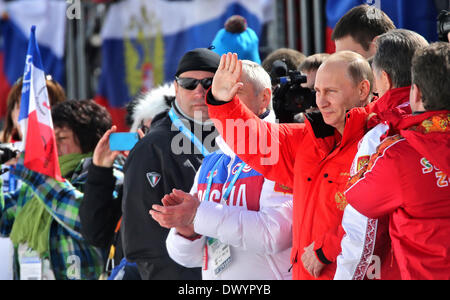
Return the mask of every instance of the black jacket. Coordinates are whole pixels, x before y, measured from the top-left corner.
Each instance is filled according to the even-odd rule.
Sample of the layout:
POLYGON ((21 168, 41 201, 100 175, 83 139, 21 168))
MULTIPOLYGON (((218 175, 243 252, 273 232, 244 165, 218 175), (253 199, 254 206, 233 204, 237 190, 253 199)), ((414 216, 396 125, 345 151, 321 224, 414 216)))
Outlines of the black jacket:
POLYGON ((122 202, 122 184, 116 182, 116 178, 113 174, 113 168, 108 168, 100 167, 90 164, 87 179, 84 188, 84 197, 80 207, 80 212, 81 232, 83 236, 91 245, 102 248, 108 253, 112 244, 116 245, 115 260, 117 265, 123 257, 121 241, 113 241, 115 228, 122 214, 121 210, 122 202))
MULTIPOLYGON (((128 261, 137 263, 142 279, 201 279, 201 268, 191 269, 184 268, 170 259, 166 249, 166 238, 168 234, 168 229, 163 228, 148 214, 153 204, 160 204, 164 195, 171 193, 174 188, 189 192, 192 186, 195 175, 201 164, 203 157, 188 138, 172 125, 169 115, 165 114, 161 119, 153 121, 150 131, 134 148, 130 153, 124 167, 125 176, 122 208, 123 216, 121 232, 124 252, 128 261)), ((214 139, 218 134, 212 125, 202 126, 186 119, 176 110, 177 114, 202 142, 209 151, 216 150, 214 139)))

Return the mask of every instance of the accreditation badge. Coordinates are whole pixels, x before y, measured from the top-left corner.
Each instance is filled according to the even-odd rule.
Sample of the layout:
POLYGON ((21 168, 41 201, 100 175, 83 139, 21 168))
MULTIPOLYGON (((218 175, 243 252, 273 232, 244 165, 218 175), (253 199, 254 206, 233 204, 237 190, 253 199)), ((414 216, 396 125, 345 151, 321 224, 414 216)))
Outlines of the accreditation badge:
POLYGON ((42 280, 42 261, 40 258, 38 253, 30 248, 29 248, 27 244, 20 244, 18 248, 18 252, 20 267, 20 280, 42 280))
POLYGON ((20 280, 55 280, 54 274, 51 268, 50 260, 46 258, 41 259, 38 253, 31 248, 26 244, 19 244, 18 249, 18 253, 20 268, 20 280))
POLYGON ((231 253, 230 246, 222 243, 217 239, 212 238, 208 238, 207 241, 208 253, 210 257, 215 276, 218 275, 230 265, 231 261, 231 253))

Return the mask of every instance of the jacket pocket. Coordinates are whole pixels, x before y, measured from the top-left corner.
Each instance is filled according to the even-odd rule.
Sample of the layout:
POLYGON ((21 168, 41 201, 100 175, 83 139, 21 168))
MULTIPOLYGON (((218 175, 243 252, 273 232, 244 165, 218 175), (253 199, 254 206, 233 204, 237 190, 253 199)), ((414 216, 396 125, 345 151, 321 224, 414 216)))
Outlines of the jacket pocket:
POLYGON ((324 183, 323 183, 326 187, 330 194, 329 200, 334 203, 329 203, 333 208, 337 208, 339 211, 343 212, 348 203, 344 194, 349 178, 349 174, 347 171, 343 172, 337 172, 323 173, 322 178, 323 176, 324 183))

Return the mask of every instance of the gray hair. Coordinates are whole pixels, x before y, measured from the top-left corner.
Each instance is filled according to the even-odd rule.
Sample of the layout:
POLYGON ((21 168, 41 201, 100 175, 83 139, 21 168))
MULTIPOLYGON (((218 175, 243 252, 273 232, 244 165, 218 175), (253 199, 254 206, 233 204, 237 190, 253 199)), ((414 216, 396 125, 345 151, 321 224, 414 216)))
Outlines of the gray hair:
POLYGON ((242 75, 244 79, 253 85, 256 94, 258 94, 266 88, 272 88, 270 75, 264 70, 262 66, 252 61, 248 60, 242 60, 243 70, 242 75))
MULTIPOLYGON (((265 88, 271 89, 272 85, 270 75, 266 72, 262 66, 252 61, 248 60, 242 60, 242 81, 250 83, 253 87, 255 96, 260 94, 265 88)), ((272 109, 272 100, 267 108, 272 109)))
POLYGON ((429 44, 424 37, 413 31, 402 29, 394 29, 384 34, 380 35, 376 41, 377 51, 373 59, 372 65, 375 72, 379 72, 384 71, 390 76, 392 83, 395 88, 406 87, 411 85, 411 73, 412 59, 416 50, 421 49, 428 46, 429 44))

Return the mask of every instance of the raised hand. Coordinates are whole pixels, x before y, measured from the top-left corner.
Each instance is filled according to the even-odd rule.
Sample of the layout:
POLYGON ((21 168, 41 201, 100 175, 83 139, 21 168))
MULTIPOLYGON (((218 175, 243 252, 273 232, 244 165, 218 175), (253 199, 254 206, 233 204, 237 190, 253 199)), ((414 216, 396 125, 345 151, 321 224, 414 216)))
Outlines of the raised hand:
POLYGON ((115 159, 116 159, 120 152, 121 151, 114 151, 110 150, 109 141, 109 137, 111 133, 116 132, 117 128, 116 126, 112 126, 112 128, 105 132, 105 133, 99 141, 94 151, 93 156, 93 164, 96 166, 108 168, 112 167, 115 159))
POLYGON ((212 94, 217 101, 230 102, 239 90, 243 85, 240 81, 242 70, 242 61, 238 60, 237 54, 230 53, 222 55, 218 69, 215 74, 212 85, 212 94))

